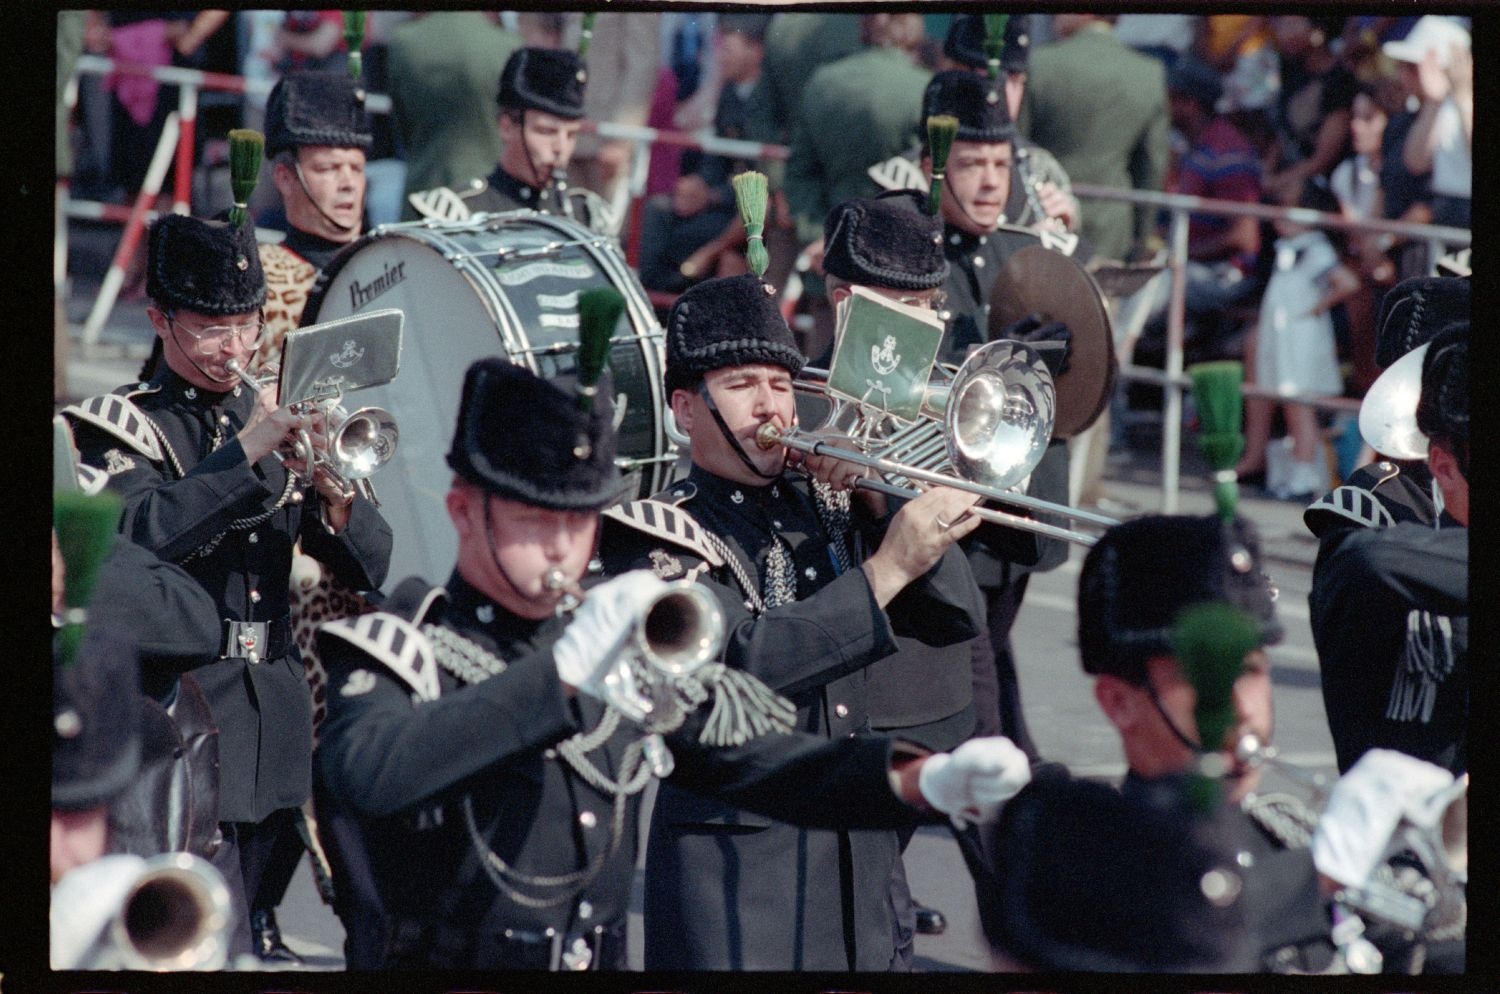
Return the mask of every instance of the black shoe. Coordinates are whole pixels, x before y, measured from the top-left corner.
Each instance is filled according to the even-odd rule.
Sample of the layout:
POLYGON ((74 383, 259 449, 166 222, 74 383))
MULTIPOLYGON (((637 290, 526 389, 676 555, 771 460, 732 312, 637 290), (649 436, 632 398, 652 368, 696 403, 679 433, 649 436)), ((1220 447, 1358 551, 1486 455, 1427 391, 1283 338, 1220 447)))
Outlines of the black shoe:
POLYGON ((250 915, 252 950, 257 957, 265 962, 303 965, 303 959, 288 947, 283 940, 273 910, 251 910, 250 915))
POLYGON ((943 913, 913 900, 913 906, 916 932, 925 935, 938 935, 945 932, 947 925, 946 919, 943 913))

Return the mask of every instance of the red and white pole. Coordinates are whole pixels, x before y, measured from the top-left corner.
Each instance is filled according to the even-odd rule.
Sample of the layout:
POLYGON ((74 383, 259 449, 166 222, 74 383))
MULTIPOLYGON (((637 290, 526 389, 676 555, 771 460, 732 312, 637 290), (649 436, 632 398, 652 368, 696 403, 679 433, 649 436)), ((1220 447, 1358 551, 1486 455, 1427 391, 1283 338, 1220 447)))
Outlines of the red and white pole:
POLYGON ((125 270, 134 254, 145 226, 145 217, 161 188, 179 136, 179 121, 177 112, 172 112, 166 118, 161 136, 147 171, 142 188, 137 196, 111 264, 83 329, 82 340, 85 350, 97 343, 99 333, 112 310, 124 281, 125 270))

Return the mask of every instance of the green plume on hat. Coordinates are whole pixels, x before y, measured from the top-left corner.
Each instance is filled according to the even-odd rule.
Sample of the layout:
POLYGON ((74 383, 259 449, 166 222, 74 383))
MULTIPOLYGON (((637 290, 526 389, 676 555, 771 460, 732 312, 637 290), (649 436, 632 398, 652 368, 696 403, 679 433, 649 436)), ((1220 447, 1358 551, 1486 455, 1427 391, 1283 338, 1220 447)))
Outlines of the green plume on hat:
POLYGON ((228 133, 231 189, 234 205, 229 214, 229 221, 236 226, 244 224, 249 218, 248 203, 257 183, 264 152, 265 140, 261 133, 250 129, 233 129, 228 133))
POLYGON ((942 186, 947 162, 960 123, 955 115, 930 115, 926 121, 929 154, 932 172, 928 203, 928 214, 937 215, 940 207, 942 186))
POLYGON ((113 546, 119 526, 122 504, 118 495, 105 491, 90 497, 77 492, 54 492, 54 529, 65 568, 64 597, 65 623, 57 636, 63 662, 71 662, 82 640, 84 616, 83 611, 92 596, 98 572, 113 546))
POLYGON ((758 277, 762 277, 769 265, 769 255, 764 243, 764 227, 769 197, 768 179, 762 172, 746 171, 731 178, 739 214, 747 235, 747 261, 750 269, 758 277))
POLYGON ((1244 448, 1245 440, 1242 430, 1243 400, 1241 393, 1244 366, 1238 361, 1224 360, 1196 364, 1188 368, 1201 427, 1199 444, 1213 472, 1215 500, 1218 515, 1226 522, 1234 520, 1238 499, 1238 486, 1234 468, 1244 448))
POLYGON ((579 409, 586 412, 591 409, 597 384, 607 363, 612 338, 625 306, 623 294, 611 287, 598 287, 583 292, 579 298, 580 338, 577 360, 577 386, 579 409))
POLYGON ((579 60, 584 60, 593 37, 594 26, 597 15, 596 11, 583 14, 578 52, 579 60))
POLYGON ((1190 788, 1195 806, 1205 812, 1217 801, 1218 779, 1226 770, 1213 768, 1223 760, 1217 751, 1236 721, 1233 697, 1234 685, 1243 670, 1245 656, 1260 644, 1260 634, 1254 619, 1244 611, 1223 602, 1210 602, 1192 606, 1180 612, 1172 631, 1173 652, 1196 691, 1195 718, 1203 754, 1190 788))
POLYGON ((361 10, 350 10, 343 13, 343 35, 348 53, 348 65, 351 77, 357 83, 362 75, 362 47, 365 35, 366 12, 361 10))
POLYGON ((1000 74, 1000 62, 1004 47, 1004 37, 1009 15, 999 14, 984 14, 985 35, 984 48, 986 53, 989 75, 992 81, 998 81, 1000 74))

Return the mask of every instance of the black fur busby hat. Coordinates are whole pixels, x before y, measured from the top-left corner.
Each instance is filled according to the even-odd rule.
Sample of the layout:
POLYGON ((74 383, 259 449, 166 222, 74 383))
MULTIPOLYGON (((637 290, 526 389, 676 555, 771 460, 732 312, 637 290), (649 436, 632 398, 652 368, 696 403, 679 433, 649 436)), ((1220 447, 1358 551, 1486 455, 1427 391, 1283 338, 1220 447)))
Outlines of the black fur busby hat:
POLYGON ((905 190, 894 191, 873 199, 853 198, 836 205, 826 218, 824 228, 824 269, 828 274, 858 285, 914 290, 930 289, 943 285, 950 269, 942 247, 942 218, 926 213, 921 206, 921 196, 905 190))
POLYGON ((1467 451, 1470 421, 1468 360, 1469 324, 1465 321, 1447 326, 1431 340, 1423 360, 1420 394, 1416 410, 1416 422, 1419 431, 1430 439, 1439 438, 1458 448, 1462 471, 1467 475, 1467 451))
POLYGON ((981 925, 995 951, 1031 969, 1112 972, 1238 972, 1257 968, 1246 915, 1243 880, 1231 854, 1211 842, 1198 822, 1185 814, 1185 805, 1145 803, 1104 784, 1071 778, 1043 767, 1024 791, 1005 805, 999 821, 979 829, 994 860, 974 873, 981 925))
POLYGON ((183 215, 166 214, 153 223, 148 234, 147 295, 160 307, 167 310, 187 309, 210 317, 256 312, 266 300, 265 281, 252 225, 235 225, 220 221, 207 221, 183 215))
POLYGON ((587 70, 584 63, 574 51, 523 46, 510 56, 500 75, 497 103, 503 109, 535 109, 567 119, 580 119, 584 113, 584 94, 587 81, 587 70))
POLYGON ((707 280, 687 289, 672 306, 666 322, 666 366, 665 383, 668 395, 677 389, 692 389, 706 372, 726 367, 760 363, 782 366, 796 376, 806 361, 774 298, 772 288, 753 273, 707 280))
POLYGON ((108 803, 125 790, 138 774, 141 752, 138 709, 139 667, 135 640, 109 625, 88 627, 75 657, 66 663, 54 653, 53 673, 52 808, 81 811, 108 803))
POLYGON ((466 373, 455 432, 447 463, 459 476, 493 492, 532 505, 561 510, 599 510, 616 501, 623 483, 614 460, 617 446, 608 378, 601 381, 591 409, 580 411, 576 394, 557 383, 567 384, 566 377, 550 383, 510 361, 493 356, 473 363, 466 373))
MULTIPOLYGON (((985 48, 986 32, 983 15, 961 14, 953 18, 943 44, 943 54, 951 60, 975 70, 986 70, 988 65, 985 48)), ((999 59, 1003 71, 1016 73, 1027 72, 1029 65, 1030 29, 1030 15, 1009 15, 1004 32, 1004 46, 999 59)))
POLYGON ((955 136, 957 141, 986 142, 1010 141, 1014 136, 1014 129, 1003 94, 991 80, 965 70, 947 70, 934 75, 927 85, 923 98, 921 116, 923 120, 935 115, 950 115, 957 118, 959 125, 955 136))
POLYGON ((273 88, 267 101, 265 123, 265 153, 269 158, 298 146, 312 145, 369 150, 373 143, 373 134, 364 109, 364 96, 346 71, 298 71, 282 77, 273 88))
POLYGON ((1445 277, 1416 277, 1405 280, 1388 290, 1383 299, 1377 324, 1376 363, 1384 369, 1412 350, 1433 339, 1440 330, 1455 322, 1468 321, 1470 317, 1470 279, 1449 276, 1445 277))
POLYGON ((1078 642, 1084 670, 1091 674, 1113 674, 1137 684, 1145 679, 1146 661, 1154 655, 1172 655, 1172 629, 1183 609, 1201 603, 1224 602, 1247 613, 1258 623, 1262 645, 1278 642, 1283 632, 1276 618, 1271 587, 1264 572, 1257 531, 1252 523, 1240 517, 1227 524, 1215 515, 1201 516, 1143 516, 1113 527, 1089 550, 1080 574, 1078 593, 1078 642))

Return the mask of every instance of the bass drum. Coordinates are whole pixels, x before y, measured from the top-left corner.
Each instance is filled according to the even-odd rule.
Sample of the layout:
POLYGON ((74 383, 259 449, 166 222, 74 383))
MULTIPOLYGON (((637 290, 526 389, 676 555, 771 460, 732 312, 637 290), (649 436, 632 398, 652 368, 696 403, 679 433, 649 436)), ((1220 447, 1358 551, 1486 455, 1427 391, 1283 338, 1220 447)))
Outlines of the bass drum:
POLYGON ((376 405, 390 411, 400 424, 401 440, 393 457, 372 480, 395 539, 388 578, 393 582, 415 574, 437 583, 445 580, 456 559, 457 540, 443 502, 453 474, 445 460, 454 430, 464 375, 471 362, 499 354, 547 379, 576 371, 580 292, 611 285, 627 302, 613 339, 609 362, 615 394, 620 464, 630 483, 625 495, 647 496, 666 487, 678 456, 664 432, 663 335, 644 292, 613 241, 565 218, 526 211, 480 216, 461 222, 424 221, 380 226, 333 258, 312 289, 302 320, 303 326, 380 308, 399 307, 405 315, 400 373, 392 382, 351 395, 359 406, 376 405))

